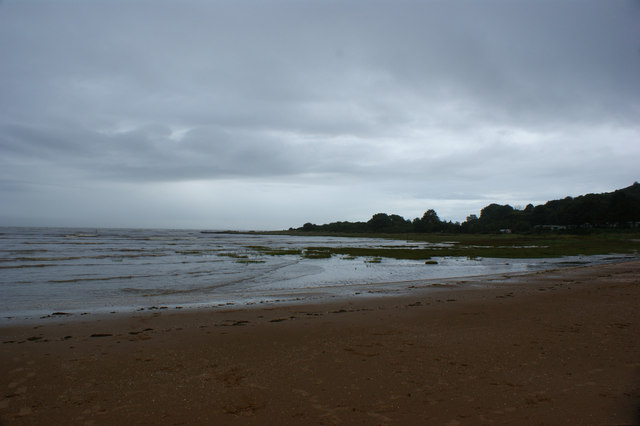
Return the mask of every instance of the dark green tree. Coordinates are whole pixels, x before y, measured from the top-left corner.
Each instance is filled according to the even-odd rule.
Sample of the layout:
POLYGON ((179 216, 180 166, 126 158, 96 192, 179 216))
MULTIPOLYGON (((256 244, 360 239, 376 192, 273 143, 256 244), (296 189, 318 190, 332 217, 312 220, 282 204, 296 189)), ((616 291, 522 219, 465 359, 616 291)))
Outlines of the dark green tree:
POLYGON ((422 218, 413 221, 414 230, 417 232, 439 232, 443 230, 444 226, 434 209, 429 209, 423 214, 422 218))
POLYGON ((370 231, 375 232, 380 232, 385 229, 390 228, 392 224, 391 218, 385 213, 378 213, 373 215, 371 219, 367 222, 367 226, 370 231))

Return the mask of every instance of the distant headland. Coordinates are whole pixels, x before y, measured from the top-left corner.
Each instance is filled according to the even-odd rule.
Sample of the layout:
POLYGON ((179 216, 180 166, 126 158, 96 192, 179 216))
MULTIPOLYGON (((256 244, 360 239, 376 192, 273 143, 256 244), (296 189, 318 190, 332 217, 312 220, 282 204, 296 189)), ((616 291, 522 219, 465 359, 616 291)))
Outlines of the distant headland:
POLYGON ((588 232, 592 230, 621 230, 640 229, 640 184, 636 182, 631 186, 606 193, 584 195, 549 201, 544 204, 535 206, 529 204, 523 209, 517 209, 509 205, 489 204, 481 210, 480 217, 469 215, 464 223, 441 220, 433 209, 427 210, 422 217, 410 220, 396 214, 376 213, 366 222, 354 222, 342 221, 319 225, 308 223, 299 228, 290 228, 288 231, 332 233, 494 233, 567 232, 588 232))

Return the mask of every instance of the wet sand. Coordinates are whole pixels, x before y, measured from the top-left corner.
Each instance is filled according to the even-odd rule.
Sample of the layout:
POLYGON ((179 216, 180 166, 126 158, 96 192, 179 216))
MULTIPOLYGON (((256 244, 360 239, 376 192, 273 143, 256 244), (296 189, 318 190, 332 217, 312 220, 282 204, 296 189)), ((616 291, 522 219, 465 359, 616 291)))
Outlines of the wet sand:
POLYGON ((318 305, 303 305, 207 312, 159 311, 123 317, 81 319, 60 322, 54 317, 33 324, 0 328, 0 425, 63 424, 452 424, 635 424, 640 423, 640 261, 622 263, 565 269, 500 280, 480 279, 428 293, 418 288, 408 297, 358 298, 318 305))

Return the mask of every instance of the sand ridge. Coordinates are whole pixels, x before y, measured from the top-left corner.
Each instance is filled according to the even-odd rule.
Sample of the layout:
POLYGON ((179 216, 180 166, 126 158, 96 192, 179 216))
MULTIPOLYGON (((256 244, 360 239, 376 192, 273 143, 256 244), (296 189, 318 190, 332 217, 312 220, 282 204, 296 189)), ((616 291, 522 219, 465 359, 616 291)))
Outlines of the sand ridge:
POLYGON ((563 269, 502 280, 476 281, 427 293, 417 290, 409 296, 353 299, 332 303, 204 312, 157 312, 121 317, 59 322, 43 320, 37 324, 0 328, 0 419, 3 424, 298 424, 633 424, 640 422, 640 261, 563 269))

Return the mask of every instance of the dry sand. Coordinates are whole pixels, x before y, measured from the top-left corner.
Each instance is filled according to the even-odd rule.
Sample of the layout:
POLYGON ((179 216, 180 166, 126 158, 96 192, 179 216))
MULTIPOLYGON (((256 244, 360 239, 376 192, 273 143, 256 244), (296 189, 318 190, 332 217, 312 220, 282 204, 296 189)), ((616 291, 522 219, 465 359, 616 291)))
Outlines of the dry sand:
POLYGON ((157 312, 145 315, 59 322, 52 318, 28 326, 0 328, 0 422, 4 425, 43 424, 294 424, 637 424, 640 420, 640 261, 567 269, 496 281, 476 280, 480 288, 463 285, 429 293, 418 289, 409 297, 353 299, 336 303, 215 312, 157 312))

